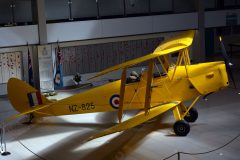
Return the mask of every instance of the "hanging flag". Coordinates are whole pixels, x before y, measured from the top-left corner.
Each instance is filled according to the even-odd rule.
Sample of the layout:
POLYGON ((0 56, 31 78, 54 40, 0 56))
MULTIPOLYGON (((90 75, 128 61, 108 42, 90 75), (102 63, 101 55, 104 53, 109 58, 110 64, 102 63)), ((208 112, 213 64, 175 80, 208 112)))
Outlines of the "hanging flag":
POLYGON ((29 48, 28 49, 28 83, 32 86, 34 86, 33 73, 32 65, 30 53, 29 48))
POLYGON ((56 59, 56 68, 55 68, 56 70, 54 78, 54 83, 55 89, 57 89, 63 87, 63 83, 62 68, 62 54, 59 46, 58 44, 56 51, 56 57, 55 55, 56 59))

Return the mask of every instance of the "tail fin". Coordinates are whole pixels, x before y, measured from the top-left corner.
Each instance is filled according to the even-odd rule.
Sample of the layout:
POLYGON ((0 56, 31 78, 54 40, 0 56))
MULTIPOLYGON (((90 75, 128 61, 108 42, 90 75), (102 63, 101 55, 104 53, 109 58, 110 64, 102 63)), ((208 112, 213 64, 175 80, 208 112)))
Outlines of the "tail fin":
POLYGON ((8 97, 12 105, 18 112, 22 113, 28 111, 34 107, 41 104, 46 104, 50 102, 50 101, 40 94, 40 92, 28 84, 16 78, 13 78, 9 79, 7 88, 8 92, 8 97))

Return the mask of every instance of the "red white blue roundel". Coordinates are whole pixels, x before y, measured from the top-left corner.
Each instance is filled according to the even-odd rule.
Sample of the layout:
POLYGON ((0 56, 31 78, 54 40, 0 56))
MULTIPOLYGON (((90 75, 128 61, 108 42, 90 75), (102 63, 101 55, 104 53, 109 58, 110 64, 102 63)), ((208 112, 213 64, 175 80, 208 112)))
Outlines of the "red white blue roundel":
POLYGON ((121 95, 116 94, 114 95, 112 95, 110 99, 110 104, 113 108, 118 109, 119 108, 120 96, 121 95))

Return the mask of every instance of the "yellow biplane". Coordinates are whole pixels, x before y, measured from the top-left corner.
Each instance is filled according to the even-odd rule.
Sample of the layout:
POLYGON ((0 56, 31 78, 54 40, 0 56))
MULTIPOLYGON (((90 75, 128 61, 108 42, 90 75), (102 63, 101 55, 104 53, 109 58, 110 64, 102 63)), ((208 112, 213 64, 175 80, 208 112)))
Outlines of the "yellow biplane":
POLYGON ((112 82, 77 94, 67 98, 57 101, 51 101, 40 94, 40 92, 24 82, 15 78, 11 78, 8 82, 8 97, 11 103, 20 114, 15 115, 7 119, 6 122, 21 116, 30 114, 36 117, 55 116, 87 113, 116 111, 118 114, 119 123, 112 127, 90 137, 89 140, 129 129, 145 122, 167 111, 172 110, 176 122, 173 125, 174 133, 179 136, 186 136, 190 130, 189 122, 195 122, 198 116, 198 111, 193 107, 201 95, 206 95, 221 90, 229 85, 228 76, 226 70, 230 63, 225 58, 225 62, 221 61, 195 64, 191 64, 189 56, 189 47, 191 46, 194 36, 194 31, 187 31, 178 36, 165 41, 158 46, 153 53, 129 61, 104 70, 96 74, 92 79, 120 69, 122 70, 121 79, 112 82), (127 68, 143 62, 147 63, 147 67, 139 74, 131 74, 130 79, 127 75, 127 68), (124 110, 143 110, 140 113, 125 121, 122 120, 124 110), (183 102, 188 100, 192 100, 191 105, 185 106, 183 102), (175 61, 171 57, 174 53, 177 57, 175 61), (173 61, 176 64, 172 65, 173 61))

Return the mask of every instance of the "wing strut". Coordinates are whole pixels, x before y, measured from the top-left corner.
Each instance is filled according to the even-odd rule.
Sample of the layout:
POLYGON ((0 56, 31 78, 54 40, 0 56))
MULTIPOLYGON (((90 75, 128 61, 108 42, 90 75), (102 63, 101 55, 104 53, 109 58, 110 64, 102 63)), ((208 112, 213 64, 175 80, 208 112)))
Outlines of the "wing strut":
POLYGON ((124 98, 125 92, 126 78, 127 72, 127 68, 124 68, 122 73, 121 80, 120 96, 120 99, 118 113, 118 117, 119 123, 121 123, 123 111, 124 98))
POLYGON ((145 102, 145 114, 146 116, 148 112, 151 107, 151 99, 152 83, 153 73, 154 63, 154 59, 151 59, 149 62, 148 68, 147 79, 146 89, 145 102))

